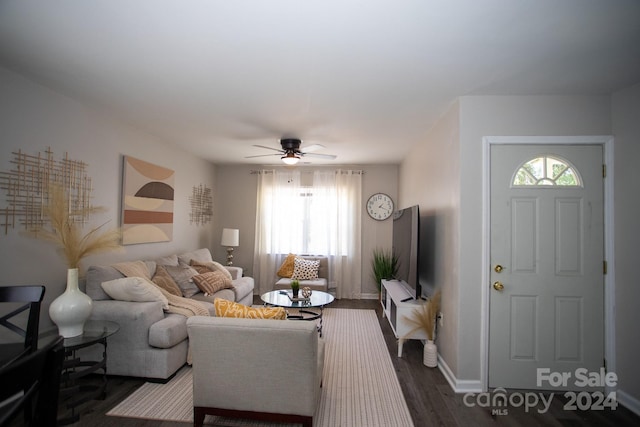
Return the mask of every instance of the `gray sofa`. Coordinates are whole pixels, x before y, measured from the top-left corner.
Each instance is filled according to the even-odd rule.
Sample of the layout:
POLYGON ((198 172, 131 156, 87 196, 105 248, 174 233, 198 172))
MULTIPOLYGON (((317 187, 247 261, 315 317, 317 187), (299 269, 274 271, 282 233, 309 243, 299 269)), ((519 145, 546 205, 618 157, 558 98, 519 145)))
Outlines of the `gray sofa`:
MULTIPOLYGON (((105 320, 117 322, 121 328, 117 333, 108 338, 107 353, 107 374, 112 375, 134 376, 160 381, 168 380, 176 371, 186 363, 188 350, 188 336, 185 315, 165 313, 161 302, 139 302, 117 301, 110 298, 101 287, 102 282, 125 277, 112 266, 90 266, 87 272, 86 281, 86 293, 94 300, 90 320, 105 320)), ((214 314, 213 304, 214 298, 221 298, 249 305, 253 302, 254 279, 250 277, 243 277, 241 267, 226 267, 232 275, 234 289, 224 289, 208 296, 199 292, 189 298, 202 301, 212 315, 214 314)), ((207 248, 145 262, 152 277, 157 265, 177 265, 181 263, 189 265, 192 259, 201 262, 211 261, 211 254, 207 248)), ((79 356, 88 360, 100 360, 103 350, 101 346, 94 346, 80 350, 79 356)))
POLYGON ((206 414, 253 418, 280 422, 299 423, 309 427, 313 426, 313 416, 319 403, 324 365, 324 341, 320 339, 315 323, 289 320, 245 319, 194 316, 188 319, 187 325, 192 348, 193 368, 193 386, 194 426, 201 426, 206 414))

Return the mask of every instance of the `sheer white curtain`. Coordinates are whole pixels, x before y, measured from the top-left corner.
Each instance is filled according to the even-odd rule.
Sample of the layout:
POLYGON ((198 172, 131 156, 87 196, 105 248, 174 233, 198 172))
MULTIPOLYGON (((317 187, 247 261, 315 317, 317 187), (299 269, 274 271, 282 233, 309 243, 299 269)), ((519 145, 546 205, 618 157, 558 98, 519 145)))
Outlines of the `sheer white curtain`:
POLYGON ((312 238, 319 248, 325 248, 324 254, 329 256, 329 288, 335 288, 337 298, 359 299, 361 292, 361 171, 329 170, 319 170, 314 172, 313 183, 313 197, 314 207, 312 211, 312 218, 315 234, 312 238), (316 224, 323 224, 319 227, 315 227, 316 224))
POLYGON ((287 253, 325 255, 329 257, 329 288, 335 288, 337 298, 359 298, 361 286, 361 171, 319 170, 314 172, 312 185, 304 187, 300 184, 300 171, 262 171, 259 176, 256 223, 256 239, 254 259, 254 275, 260 294, 272 290, 276 272, 287 253))
POLYGON ((258 174, 257 212, 256 217, 256 231, 253 274, 260 294, 273 290, 274 280, 277 271, 283 259, 301 238, 302 229, 298 223, 303 220, 300 204, 293 202, 298 199, 301 192, 300 179, 300 174, 299 170, 287 171, 264 170, 258 174))

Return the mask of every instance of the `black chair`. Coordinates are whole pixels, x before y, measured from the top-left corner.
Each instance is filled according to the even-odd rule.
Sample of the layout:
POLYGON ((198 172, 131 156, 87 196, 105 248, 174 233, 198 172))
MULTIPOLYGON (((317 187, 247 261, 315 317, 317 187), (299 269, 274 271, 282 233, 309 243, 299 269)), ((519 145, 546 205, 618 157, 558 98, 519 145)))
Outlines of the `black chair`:
POLYGON ((41 305, 45 292, 45 286, 6 286, 0 288, 0 303, 10 303, 14 305, 17 303, 25 304, 7 314, 0 316, 0 325, 4 327, 18 335, 21 338, 15 342, 12 341, 0 344, 0 367, 4 366, 11 363, 21 357, 37 350, 38 340, 40 311, 41 305), (29 309, 27 325, 25 329, 12 322, 16 322, 16 316, 29 309))
POLYGON ((40 349, 27 355, 0 369, 0 427, 6 427, 16 423, 20 413, 24 413, 24 419, 22 425, 33 427, 48 427, 57 425, 58 400, 61 374, 64 357, 63 337, 55 336, 51 342, 40 349))

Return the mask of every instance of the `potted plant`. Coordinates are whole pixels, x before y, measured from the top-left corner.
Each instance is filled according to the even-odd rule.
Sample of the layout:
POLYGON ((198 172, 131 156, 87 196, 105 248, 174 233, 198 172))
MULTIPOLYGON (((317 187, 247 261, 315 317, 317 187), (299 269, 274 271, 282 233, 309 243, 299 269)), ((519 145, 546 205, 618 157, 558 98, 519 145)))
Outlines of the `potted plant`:
POLYGON ((424 346, 423 359, 423 364, 428 367, 437 367, 437 347, 434 342, 435 338, 436 324, 437 316, 440 309, 440 302, 441 294, 438 289, 426 303, 413 310, 412 316, 403 318, 409 323, 414 326, 403 338, 411 336, 415 332, 419 330, 423 330, 427 337, 427 341, 424 346))
POLYGON ((374 249, 371 263, 372 265, 372 272, 380 295, 381 287, 381 281, 384 279, 391 279, 396 275, 398 266, 398 259, 391 251, 382 249, 374 249))
POLYGON ((295 298, 299 297, 298 296, 300 285, 298 280, 294 279, 291 282, 291 287, 294 299, 295 298))

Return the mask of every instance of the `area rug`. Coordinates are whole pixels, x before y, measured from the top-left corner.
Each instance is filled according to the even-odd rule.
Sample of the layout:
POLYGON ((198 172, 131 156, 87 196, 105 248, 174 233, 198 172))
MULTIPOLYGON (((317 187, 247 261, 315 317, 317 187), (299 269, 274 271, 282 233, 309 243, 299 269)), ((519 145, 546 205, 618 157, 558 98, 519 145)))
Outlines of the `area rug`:
MULTIPOLYGON (((411 427, 413 423, 404 398, 374 310, 334 309, 324 309, 323 336, 326 342, 324 375, 321 398, 314 420, 314 426, 321 427, 347 426, 388 427, 411 427)), ((193 422, 192 393, 192 376, 190 367, 183 367, 171 381, 166 384, 146 383, 106 414, 112 416, 184 422, 193 422)), ((205 425, 242 427, 249 426, 255 427, 292 426, 297 424, 276 424, 253 421, 207 416, 205 420, 205 425)))

